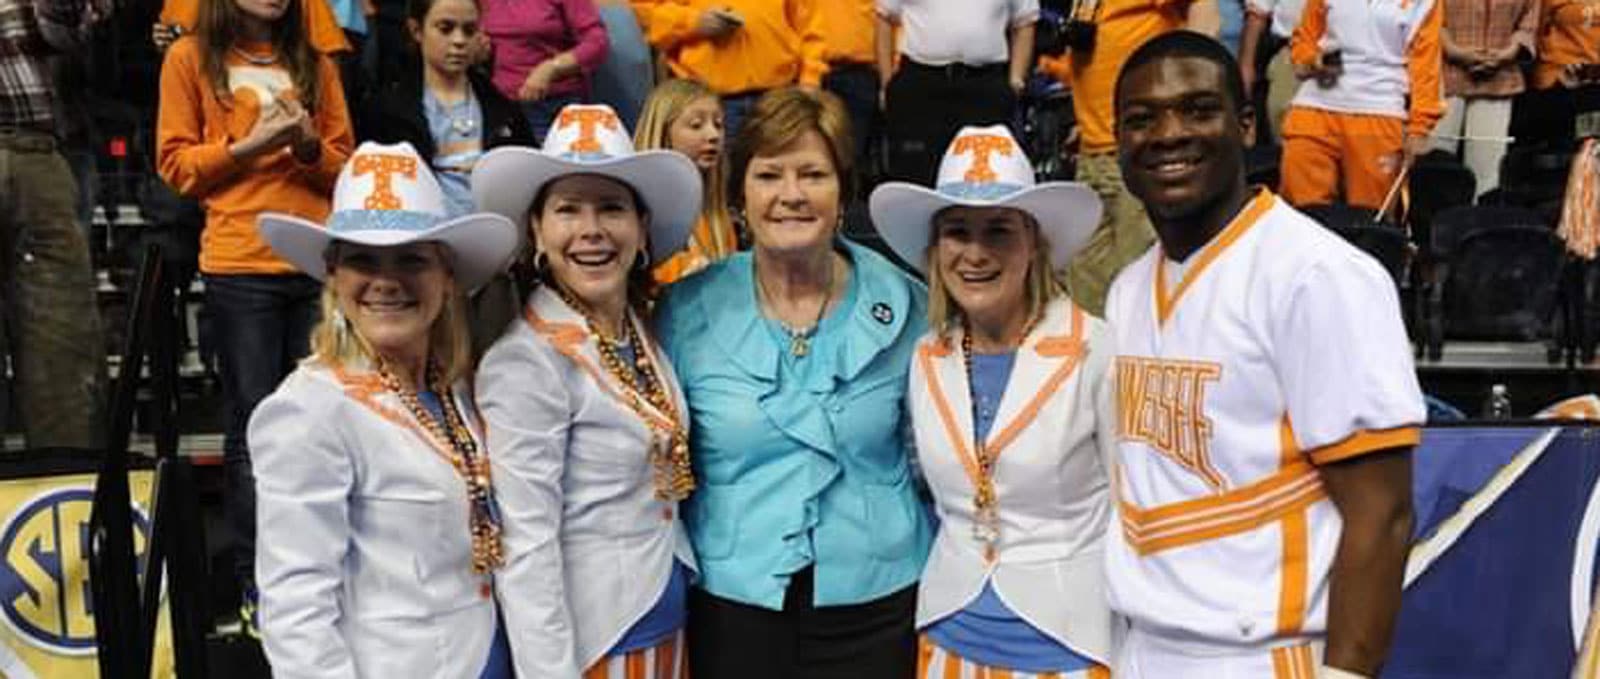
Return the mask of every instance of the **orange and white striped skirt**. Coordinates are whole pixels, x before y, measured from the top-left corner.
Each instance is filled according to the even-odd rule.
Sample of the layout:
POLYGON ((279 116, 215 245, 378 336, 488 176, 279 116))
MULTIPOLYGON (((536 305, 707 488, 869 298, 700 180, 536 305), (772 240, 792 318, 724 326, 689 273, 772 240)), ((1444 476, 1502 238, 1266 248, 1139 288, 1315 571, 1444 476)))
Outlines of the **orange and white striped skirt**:
POLYGON ((1087 669, 1067 672, 1049 672, 1037 673, 985 666, 963 658, 931 642, 925 635, 920 635, 919 641, 918 666, 915 679, 1109 679, 1112 675, 1108 669, 1098 665, 1087 669))
POLYGON ((606 656, 584 672, 582 679, 688 679, 687 652, 684 642, 684 632, 680 630, 676 635, 655 646, 618 655, 606 656))

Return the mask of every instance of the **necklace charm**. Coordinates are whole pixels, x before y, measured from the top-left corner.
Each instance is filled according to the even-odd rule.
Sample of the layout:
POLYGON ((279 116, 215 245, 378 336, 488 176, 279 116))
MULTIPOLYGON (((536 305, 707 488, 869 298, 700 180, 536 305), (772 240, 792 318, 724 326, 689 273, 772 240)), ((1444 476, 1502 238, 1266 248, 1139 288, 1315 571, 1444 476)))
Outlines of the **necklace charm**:
POLYGON ((809 348, 809 340, 807 334, 796 334, 791 336, 790 349, 792 355, 798 358, 804 357, 808 354, 809 348))
POLYGON ((477 123, 469 117, 461 116, 463 117, 452 117, 451 122, 451 126, 456 133, 461 136, 466 136, 472 133, 477 123))

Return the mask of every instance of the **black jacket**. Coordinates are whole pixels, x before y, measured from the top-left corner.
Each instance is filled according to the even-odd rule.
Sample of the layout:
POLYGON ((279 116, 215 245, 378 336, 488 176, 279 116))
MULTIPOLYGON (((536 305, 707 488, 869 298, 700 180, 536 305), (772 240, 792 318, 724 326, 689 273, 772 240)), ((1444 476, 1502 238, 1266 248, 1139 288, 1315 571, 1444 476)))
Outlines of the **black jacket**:
MULTIPOLYGON (((423 81, 420 67, 409 71, 410 75, 388 87, 377 96, 368 100, 362 128, 367 141, 389 144, 409 141, 425 160, 432 163, 436 150, 423 109, 423 81)), ((487 77, 474 70, 468 70, 468 80, 481 111, 482 149, 486 151, 501 146, 516 145, 536 147, 540 146, 533 138, 532 129, 520 108, 497 91, 487 77)))

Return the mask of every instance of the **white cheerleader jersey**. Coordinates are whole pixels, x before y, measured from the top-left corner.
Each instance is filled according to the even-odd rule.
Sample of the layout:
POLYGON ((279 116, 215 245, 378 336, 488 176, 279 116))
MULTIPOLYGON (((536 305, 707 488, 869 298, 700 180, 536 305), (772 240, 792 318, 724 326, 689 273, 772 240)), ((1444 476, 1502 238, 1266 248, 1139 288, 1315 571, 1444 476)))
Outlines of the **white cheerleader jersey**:
POLYGON ((1114 332, 1118 443, 1112 481, 1117 520, 1107 536, 1107 577, 1112 605, 1139 629, 1196 650, 1266 648, 1318 637, 1325 631, 1329 574, 1342 524, 1326 494, 1316 467, 1379 450, 1417 444, 1425 414, 1393 282, 1375 261, 1263 189, 1208 245, 1190 255, 1179 277, 1157 245, 1121 273, 1107 298, 1107 318, 1114 332))

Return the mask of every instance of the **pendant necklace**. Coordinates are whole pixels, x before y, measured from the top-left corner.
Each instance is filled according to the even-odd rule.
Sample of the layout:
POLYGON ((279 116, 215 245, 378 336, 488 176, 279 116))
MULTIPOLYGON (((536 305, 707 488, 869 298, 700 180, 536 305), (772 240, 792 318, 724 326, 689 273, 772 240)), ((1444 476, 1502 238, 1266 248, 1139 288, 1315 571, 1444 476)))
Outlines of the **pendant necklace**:
MULTIPOLYGON (((780 319, 774 318, 788 336, 790 353, 797 358, 802 358, 808 355, 810 341, 821 321, 831 300, 833 292, 833 262, 830 255, 828 266, 828 276, 825 285, 825 294, 813 321, 809 326, 799 327, 792 326, 780 319)), ((770 296, 767 292, 758 271, 754 273, 762 301, 770 310, 774 310, 770 301, 770 296)))

